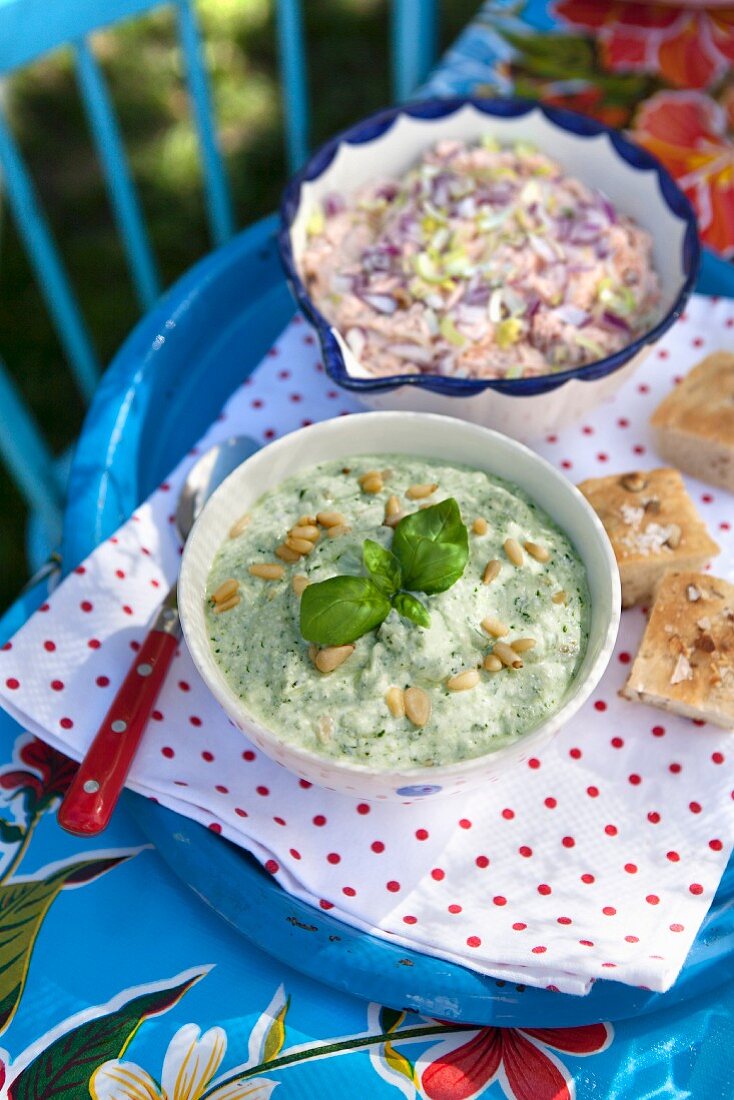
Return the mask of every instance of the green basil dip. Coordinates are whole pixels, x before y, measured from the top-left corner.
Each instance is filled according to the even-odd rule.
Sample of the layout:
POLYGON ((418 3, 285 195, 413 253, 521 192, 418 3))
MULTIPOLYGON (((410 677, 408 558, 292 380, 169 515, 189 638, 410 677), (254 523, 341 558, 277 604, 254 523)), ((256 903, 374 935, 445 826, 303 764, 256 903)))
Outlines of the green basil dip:
POLYGON ((588 636, 589 594, 584 566, 568 538, 529 496, 509 482, 471 467, 402 455, 382 454, 328 461, 289 478, 263 496, 250 511, 251 523, 221 546, 208 577, 206 613, 211 645, 217 662, 230 687, 256 719, 285 740, 329 758, 365 764, 379 770, 448 764, 482 755, 517 740, 559 708, 583 659, 588 636), (341 574, 364 576, 362 553, 365 538, 390 547, 394 531, 384 524, 386 501, 395 494, 405 515, 453 496, 469 533, 469 559, 462 577, 446 591, 420 598, 430 614, 430 625, 424 629, 392 610, 381 626, 358 639, 351 657, 328 675, 316 670, 299 628, 299 600, 291 581, 296 574, 316 583, 341 574), (252 564, 278 562, 275 552, 299 518, 325 512, 341 512, 349 529, 332 538, 324 528, 311 553, 285 568, 281 580, 265 580, 250 573, 252 564), (481 665, 495 641, 480 625, 488 617, 500 620, 509 628, 503 642, 532 638, 536 644, 522 654, 522 668, 488 672, 481 665), (420 687, 431 697, 431 717, 423 728, 391 715, 385 695, 393 687, 420 687), (549 560, 541 562, 525 551, 521 565, 512 564, 503 547, 508 538, 546 548, 549 560), (239 604, 218 614, 211 596, 230 577, 239 583, 239 604), (480 682, 470 690, 450 691, 446 685, 451 676, 470 668, 480 669, 480 682), (364 492, 358 477, 376 469, 384 472, 384 488, 378 493, 364 492), (410 500, 405 493, 412 485, 438 485, 429 498, 410 500), (500 574, 488 584, 482 581, 488 561, 501 561, 500 574), (486 533, 475 533, 474 520, 486 520, 486 533))

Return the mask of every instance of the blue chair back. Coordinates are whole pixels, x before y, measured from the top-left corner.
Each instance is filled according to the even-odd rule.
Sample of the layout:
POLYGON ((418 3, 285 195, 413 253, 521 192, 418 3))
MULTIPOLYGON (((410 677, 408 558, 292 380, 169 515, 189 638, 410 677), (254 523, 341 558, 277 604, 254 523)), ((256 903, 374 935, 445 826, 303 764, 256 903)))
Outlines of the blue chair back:
MULTIPOLYGON (((66 44, 72 48, 78 85, 140 307, 148 311, 159 295, 162 286, 106 83, 89 41, 91 33, 153 8, 167 6, 175 10, 192 113, 199 144, 212 242, 219 246, 233 234, 234 223, 231 197, 218 143, 193 0, 0 0, 0 78, 8 75, 52 50, 66 44)), ((29 174, 4 112, 0 109, 0 162, 2 185, 75 380, 84 400, 89 402, 100 372, 97 356, 29 174)), ((26 500, 49 532, 57 531, 63 502, 63 479, 38 426, 4 364, 0 360, 0 453, 26 500)), ((275 0, 278 48, 284 108, 286 147, 289 169, 296 170, 308 154, 309 114, 301 0, 275 0)), ((392 0, 392 67, 395 98, 404 100, 426 78, 434 59, 436 44, 436 0, 392 0)))

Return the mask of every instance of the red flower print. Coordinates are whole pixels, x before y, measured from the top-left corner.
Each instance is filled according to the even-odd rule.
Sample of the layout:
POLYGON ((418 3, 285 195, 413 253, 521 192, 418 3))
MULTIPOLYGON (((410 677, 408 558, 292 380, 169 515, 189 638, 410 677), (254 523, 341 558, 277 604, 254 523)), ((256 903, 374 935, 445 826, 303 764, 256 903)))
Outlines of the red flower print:
POLYGON ((555 6, 555 13, 568 23, 593 32, 599 41, 604 65, 612 71, 633 71, 659 74, 672 85, 681 88, 707 88, 728 71, 734 59, 734 8, 695 8, 663 3, 629 3, 624 0, 560 0, 555 6))
POLYGON ((608 103, 604 89, 594 86, 590 86, 573 92, 551 92, 542 96, 543 101, 551 105, 579 112, 590 116, 612 127, 619 127, 624 125, 628 118, 629 112, 627 107, 608 103))
POLYGON ((26 768, 10 767, 0 774, 0 789, 9 793, 10 799, 19 794, 23 795, 26 812, 32 816, 45 811, 55 799, 63 797, 77 769, 77 764, 39 739, 34 737, 29 740, 23 738, 15 744, 14 757, 16 763, 23 764, 26 768))
POLYGON ((697 213, 701 235, 705 243, 724 255, 734 254, 734 94, 725 99, 723 105, 700 93, 694 92, 662 91, 641 105, 635 118, 631 135, 661 160, 690 199, 697 213))
POLYGON ((427 1100, 470 1100, 481 1095, 493 1082, 498 1081, 509 1100, 574 1100, 573 1080, 561 1061, 548 1049, 580 1057, 598 1053, 609 1047, 613 1037, 611 1025, 601 1023, 582 1027, 553 1029, 529 1028, 525 1029, 490 1027, 475 1031, 456 1034, 426 1051, 417 1062, 416 1072, 427 1100))

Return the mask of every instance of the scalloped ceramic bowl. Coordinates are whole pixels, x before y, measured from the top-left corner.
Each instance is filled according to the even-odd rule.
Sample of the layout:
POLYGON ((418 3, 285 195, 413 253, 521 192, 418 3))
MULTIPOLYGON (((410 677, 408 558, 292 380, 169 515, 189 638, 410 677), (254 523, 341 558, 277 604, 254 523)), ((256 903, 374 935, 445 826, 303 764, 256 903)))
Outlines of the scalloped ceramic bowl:
POLYGON ((198 672, 231 719, 259 749, 304 780, 366 800, 408 801, 422 797, 446 795, 468 790, 496 778, 509 767, 538 753, 589 697, 608 664, 617 634, 621 604, 619 575, 611 546, 599 519, 578 490, 550 464, 520 444, 496 432, 453 418, 413 413, 384 412, 339 418, 294 432, 263 448, 234 471, 209 499, 187 540, 179 581, 179 605, 185 638, 198 672), (572 540, 586 567, 591 595, 591 618, 588 646, 583 662, 558 711, 512 744, 477 758, 445 766, 396 770, 376 770, 364 765, 330 760, 291 743, 260 723, 231 689, 215 661, 209 641, 205 615, 206 581, 213 559, 228 534, 233 518, 247 510, 268 490, 316 463, 361 454, 382 452, 415 455, 467 464, 507 478, 543 503, 543 507, 572 540))
POLYGON ((280 250, 287 276, 299 305, 318 333, 327 371, 334 381, 374 408, 404 409, 444 413, 498 428, 516 438, 529 439, 569 424, 613 393, 631 375, 653 345, 681 314, 695 283, 700 256, 695 217, 690 204, 661 164, 650 154, 592 118, 524 100, 502 99, 434 99, 385 110, 351 127, 321 147, 287 187, 281 208, 280 250), (426 375, 375 377, 360 363, 337 331, 317 309, 299 275, 299 256, 305 246, 307 221, 315 205, 332 191, 349 194, 376 177, 403 174, 430 145, 444 138, 473 141, 488 133, 504 142, 529 141, 559 161, 568 173, 605 192, 616 206, 646 228, 653 238, 653 259, 662 284, 663 312, 658 325, 617 353, 582 367, 531 378, 478 380, 426 375))

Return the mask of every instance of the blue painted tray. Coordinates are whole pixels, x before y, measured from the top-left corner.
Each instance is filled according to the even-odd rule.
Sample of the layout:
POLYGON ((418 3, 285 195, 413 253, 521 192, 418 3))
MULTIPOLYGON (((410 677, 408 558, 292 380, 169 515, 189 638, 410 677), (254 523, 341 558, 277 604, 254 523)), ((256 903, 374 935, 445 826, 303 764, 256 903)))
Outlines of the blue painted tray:
MULTIPOLYGON (((103 378, 81 437, 72 471, 63 545, 64 567, 71 568, 133 511, 205 430, 235 386, 253 370, 295 310, 281 272, 275 241, 275 218, 257 224, 191 270, 135 329, 103 378)), ((128 794, 128 807, 173 870, 221 915, 257 945, 297 969, 347 992, 397 1007, 409 1007, 431 1015, 474 1023, 522 1026, 568 1026, 649 1013, 700 994, 734 978, 734 863, 730 866, 676 988, 661 996, 608 981, 598 982, 586 999, 555 994, 479 976, 461 967, 427 957, 359 932, 287 895, 250 856, 205 829, 146 800, 128 794)), ((734 296, 734 269, 711 256, 706 256, 698 290, 734 296)))

